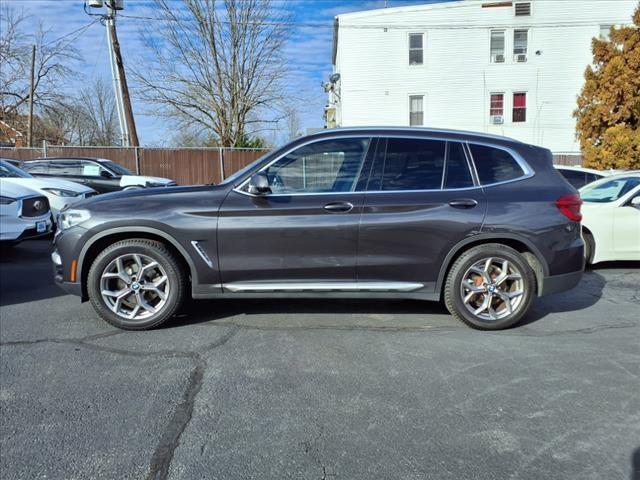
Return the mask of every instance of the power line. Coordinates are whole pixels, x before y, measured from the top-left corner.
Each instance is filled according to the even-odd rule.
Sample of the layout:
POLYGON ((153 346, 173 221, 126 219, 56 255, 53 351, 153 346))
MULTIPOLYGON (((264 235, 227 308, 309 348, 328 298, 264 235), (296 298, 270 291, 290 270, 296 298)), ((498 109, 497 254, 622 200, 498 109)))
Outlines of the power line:
POLYGON ((74 41, 78 38, 90 27, 99 21, 99 19, 95 19, 89 23, 82 26, 77 29, 62 36, 58 38, 48 42, 41 46, 45 47, 58 42, 74 34, 78 33, 78 35, 68 42, 65 47, 74 41))

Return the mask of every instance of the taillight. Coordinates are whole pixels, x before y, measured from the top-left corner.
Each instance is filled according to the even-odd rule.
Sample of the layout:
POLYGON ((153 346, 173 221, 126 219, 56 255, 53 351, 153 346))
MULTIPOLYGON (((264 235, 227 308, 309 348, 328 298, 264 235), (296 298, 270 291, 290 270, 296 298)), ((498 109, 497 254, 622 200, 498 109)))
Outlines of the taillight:
POLYGON ((556 206, 560 211, 564 215, 570 220, 578 222, 582 220, 581 210, 581 206, 583 202, 578 194, 570 194, 572 195, 567 195, 560 198, 555 202, 556 206))

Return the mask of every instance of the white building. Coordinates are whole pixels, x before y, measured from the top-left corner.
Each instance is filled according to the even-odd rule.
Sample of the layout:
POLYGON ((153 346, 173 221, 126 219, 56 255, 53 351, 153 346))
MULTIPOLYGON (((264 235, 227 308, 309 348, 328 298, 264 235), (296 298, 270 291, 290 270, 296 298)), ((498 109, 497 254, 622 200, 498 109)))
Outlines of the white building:
POLYGON ((584 70, 592 61, 591 38, 608 34, 611 25, 629 24, 638 0, 534 0, 528 1, 464 0, 460 1, 364 11, 340 15, 335 18, 333 58, 334 74, 326 114, 327 126, 416 125, 477 131, 508 136, 547 147, 556 153, 579 153, 572 113, 576 107, 576 98, 582 86, 584 70))

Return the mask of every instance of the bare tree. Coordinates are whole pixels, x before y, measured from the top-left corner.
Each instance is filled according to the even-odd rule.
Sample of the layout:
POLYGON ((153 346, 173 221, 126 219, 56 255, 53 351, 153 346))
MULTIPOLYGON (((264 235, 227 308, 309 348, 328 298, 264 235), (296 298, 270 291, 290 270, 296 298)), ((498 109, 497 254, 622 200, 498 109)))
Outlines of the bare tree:
POLYGON ((119 143, 119 134, 115 102, 112 91, 108 83, 100 78, 86 84, 77 95, 68 97, 66 102, 49 106, 42 107, 35 124, 35 136, 56 144, 95 145, 115 145, 119 143))
POLYGON ((65 95, 60 91, 62 83, 72 75, 72 64, 81 58, 76 49, 70 44, 69 39, 61 39, 53 41, 47 41, 50 31, 40 24, 35 34, 27 35, 23 28, 25 17, 23 13, 15 11, 5 3, 0 9, 0 116, 5 119, 14 120, 22 114, 28 103, 30 90, 29 57, 31 45, 36 45, 35 83, 34 90, 34 105, 37 109, 62 105, 65 95))
POLYGON ((91 87, 86 87, 80 92, 78 104, 82 113, 80 117, 80 128, 85 138, 82 144, 87 145, 116 145, 119 141, 119 130, 117 117, 115 100, 113 91, 107 83, 103 79, 98 79, 91 83, 91 87))
POLYGON ((302 128, 299 115, 297 110, 293 107, 287 107, 285 110, 286 114, 287 138, 289 140, 294 140, 302 135, 302 128))
POLYGON ((279 103, 284 97, 282 83, 286 70, 281 54, 287 36, 286 13, 273 7, 270 0, 183 0, 179 3, 167 0, 154 0, 158 19, 142 36, 151 54, 150 61, 134 73, 141 97, 157 107, 156 114, 169 116, 178 122, 177 129, 188 127, 196 131, 198 136, 212 137, 222 146, 241 146, 268 122, 277 122, 282 116, 279 103))

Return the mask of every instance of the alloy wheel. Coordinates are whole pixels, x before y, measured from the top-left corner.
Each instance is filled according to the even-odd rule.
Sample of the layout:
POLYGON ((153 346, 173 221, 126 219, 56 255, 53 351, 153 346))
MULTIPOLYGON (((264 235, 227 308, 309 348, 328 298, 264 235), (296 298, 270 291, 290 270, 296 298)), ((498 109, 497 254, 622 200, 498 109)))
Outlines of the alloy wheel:
POLYGON ((525 292, 524 282, 522 274, 514 263, 503 258, 495 257, 487 257, 473 264, 464 274, 460 288, 462 300, 468 311, 478 318, 485 321, 494 321, 502 319, 516 312, 522 304, 525 292))
POLYGON ((155 260, 147 255, 139 254, 126 254, 118 257, 109 263, 102 273, 100 281, 100 290, 103 301, 115 314, 128 320, 141 321, 161 311, 166 304, 170 288, 170 283, 164 268, 155 260))

